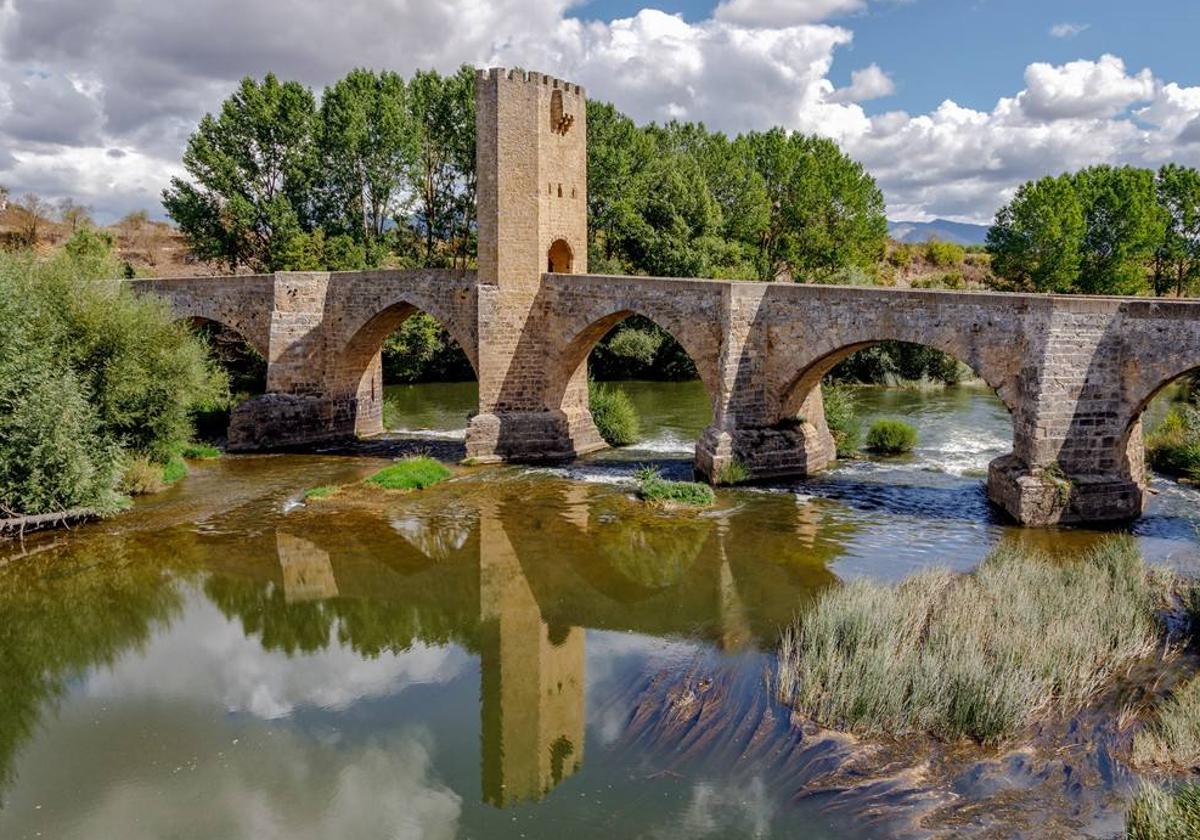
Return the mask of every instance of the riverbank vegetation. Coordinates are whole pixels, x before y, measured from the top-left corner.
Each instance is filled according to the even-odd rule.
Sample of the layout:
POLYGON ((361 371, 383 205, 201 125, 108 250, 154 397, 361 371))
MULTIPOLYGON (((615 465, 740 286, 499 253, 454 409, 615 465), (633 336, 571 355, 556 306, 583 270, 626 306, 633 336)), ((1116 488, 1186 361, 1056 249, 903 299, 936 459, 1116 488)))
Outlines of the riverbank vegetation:
POLYGON ((427 456, 410 456, 380 470, 365 480, 366 483, 387 490, 415 490, 428 488, 450 477, 452 473, 443 463, 427 456))
POLYGON ((638 483, 638 495, 644 501, 662 506, 705 507, 712 505, 715 500, 715 493, 709 485, 697 482, 677 481, 664 479, 656 468, 647 467, 639 470, 636 475, 638 483))
POLYGON ((121 271, 109 253, 110 244, 94 236, 44 259, 30 253, 0 254, 0 512, 9 517, 85 508, 106 514, 122 507, 121 478, 125 470, 146 462, 163 471, 176 471, 180 451, 192 438, 191 411, 226 399, 226 379, 209 360, 204 343, 173 318, 164 303, 135 297, 126 285, 114 279, 121 271))
POLYGON ((1014 545, 1002 545, 971 574, 958 574, 943 570, 922 572, 895 586, 859 579, 827 592, 800 614, 781 642, 778 678, 779 698, 818 724, 857 733, 895 735, 926 733, 946 739, 969 738, 985 744, 1003 741, 1045 715, 1079 709, 1116 675, 1154 650, 1162 638, 1156 610, 1163 594, 1141 559, 1132 538, 1113 538, 1077 560, 1061 563, 1014 545))
POLYGON ((593 421, 602 438, 611 446, 626 446, 637 442, 640 436, 640 420, 632 401, 625 392, 618 388, 589 380, 588 386, 589 406, 593 421))
POLYGON ((873 422, 868 431, 866 439, 866 448, 872 452, 884 455, 895 455, 909 453, 915 448, 918 436, 917 431, 913 426, 901 420, 889 418, 883 418, 873 422))
POLYGON ((1128 811, 1126 821, 1126 840, 1172 840, 1200 837, 1200 784, 1184 783, 1165 790, 1154 785, 1146 784, 1139 790, 1128 811))
POLYGON ((823 388, 823 398, 826 423, 835 442, 837 457, 842 458, 849 457, 857 453, 861 444, 862 430, 860 421, 857 416, 857 406, 851 389, 845 385, 833 384, 823 388))
POLYGON ((1171 406, 1158 426, 1145 434, 1146 461, 1154 470, 1164 475, 1200 481, 1200 410, 1192 403, 1176 403, 1171 406))

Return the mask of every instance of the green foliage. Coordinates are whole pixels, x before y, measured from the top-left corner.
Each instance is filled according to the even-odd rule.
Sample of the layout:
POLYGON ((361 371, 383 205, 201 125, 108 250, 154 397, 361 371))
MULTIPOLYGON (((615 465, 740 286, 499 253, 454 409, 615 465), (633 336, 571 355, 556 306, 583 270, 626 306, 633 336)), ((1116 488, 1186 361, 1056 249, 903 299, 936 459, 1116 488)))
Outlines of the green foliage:
POLYGON ((822 392, 826 423, 835 442, 838 457, 843 458, 853 456, 860 447, 862 431, 861 422, 857 416, 857 407, 852 389, 844 385, 823 385, 822 392))
POLYGON ((333 496, 341 489, 332 485, 322 485, 306 490, 303 497, 305 501, 325 499, 333 496))
POLYGON ((1095 294, 1137 294, 1145 289, 1148 263, 1165 236, 1167 214, 1157 203, 1153 171, 1128 167, 1095 166, 1075 173, 1074 184, 1084 210, 1085 229, 1082 246, 1078 291, 1095 294))
POLYGON ((369 484, 389 490, 407 490, 424 489, 452 476, 451 471, 439 461, 425 456, 409 456, 379 471, 365 480, 369 484))
POLYGON ((1131 804, 1126 816, 1126 840, 1175 840, 1200 836, 1200 784, 1184 783, 1166 790, 1148 783, 1143 785, 1131 804))
POLYGON ((1131 537, 1111 539, 1079 559, 1063 563, 1012 545, 1001 545, 974 573, 962 575, 942 570, 922 572, 895 586, 857 579, 827 592, 800 615, 781 643, 778 683, 780 698, 819 724, 860 733, 898 735, 921 731, 949 739, 965 737, 988 744, 1003 741, 1046 714, 1074 712, 1108 682, 1158 646, 1161 630, 1154 614, 1159 595, 1131 537))
POLYGON ((744 483, 751 478, 750 470, 740 460, 734 459, 719 468, 714 476, 714 483, 726 486, 732 486, 744 483))
POLYGON ((924 244, 925 258, 928 263, 941 268, 949 268, 958 267, 964 264, 966 256, 966 252, 963 246, 953 243, 936 240, 931 240, 924 244))
POLYGON ((659 350, 663 344, 664 333, 634 328, 619 328, 608 342, 608 346, 614 356, 642 366, 652 365, 659 350))
POLYGON ((474 378, 474 372, 466 355, 441 324, 436 319, 418 311, 404 321, 402 325, 385 340, 382 353, 383 373, 385 383, 406 383, 436 381, 468 381, 474 378))
POLYGON ((1083 207, 1071 177, 1064 175, 1025 183, 1018 190, 1013 200, 999 210, 986 238, 994 273, 1018 290, 1045 292, 1067 292, 1073 290, 1078 281, 1085 224, 1083 207))
POLYGON ((120 492, 132 496, 151 494, 162 491, 166 487, 163 466, 155 463, 143 456, 136 456, 123 469, 118 486, 120 492))
POLYGON ((29 255, 0 255, 0 505, 9 511, 30 514, 80 507, 114 510, 120 502, 113 489, 128 455, 141 455, 163 464, 192 436, 190 413, 195 406, 220 400, 225 388, 224 377, 208 362, 205 345, 174 320, 163 303, 135 297, 125 284, 104 278, 117 275, 119 267, 90 253, 61 253, 41 261, 29 255))
POLYGON ((626 446, 636 442, 640 435, 640 419, 632 402, 626 393, 618 388, 612 388, 589 380, 588 388, 589 406, 593 421, 602 438, 611 446, 626 446))
POLYGON ((868 431, 866 439, 866 449, 879 454, 892 455, 911 452, 915 448, 917 441, 917 432, 915 428, 906 422, 896 419, 883 418, 873 422, 868 431))
POLYGON ((1200 410, 1189 404, 1176 404, 1171 407, 1159 425, 1145 436, 1145 446, 1147 461, 1153 469, 1165 475, 1188 478, 1200 482, 1200 410))
POLYGON ((616 327, 594 347, 589 358, 589 370, 592 376, 599 380, 641 379, 671 381, 696 378, 697 374, 694 362, 680 344, 668 333, 653 322, 641 316, 632 316, 616 327))
POLYGON ((644 468, 639 470, 636 477, 639 483, 639 497, 645 501, 664 506, 708 507, 715 502, 715 493, 709 485, 696 482, 675 481, 663 479, 655 468, 644 468))
POLYGON ((178 481, 185 477, 188 473, 188 469, 186 464, 182 457, 178 455, 172 455, 162 467, 162 475, 164 483, 169 485, 178 481))
POLYGON ((928 346, 902 342, 889 341, 875 344, 853 354, 841 362, 828 374, 827 379, 832 382, 896 385, 915 382, 929 382, 949 385, 960 382, 971 375, 970 369, 951 356, 928 346))
POLYGON ((1173 286, 1177 295, 1191 293, 1200 274, 1200 170, 1168 163, 1159 170, 1156 186, 1157 198, 1166 215, 1166 228, 1164 238, 1155 255, 1154 266, 1154 289, 1156 294, 1163 295, 1173 286))
POLYGON ((222 454, 218 448, 209 444, 201 443, 188 443, 183 446, 180 451, 180 455, 185 459, 192 460, 210 460, 219 459, 222 454))

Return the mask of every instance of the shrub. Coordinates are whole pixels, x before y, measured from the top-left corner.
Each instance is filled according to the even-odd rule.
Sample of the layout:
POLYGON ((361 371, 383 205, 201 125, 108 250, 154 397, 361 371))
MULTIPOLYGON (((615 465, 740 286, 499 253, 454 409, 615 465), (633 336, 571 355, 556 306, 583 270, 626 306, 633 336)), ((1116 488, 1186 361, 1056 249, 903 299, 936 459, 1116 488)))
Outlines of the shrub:
POLYGON ((632 327, 621 327, 608 342, 608 348, 614 356, 645 366, 652 364, 664 340, 664 333, 632 327))
POLYGON ((188 469, 186 464, 182 457, 178 455, 173 455, 161 468, 162 479, 167 484, 175 483, 188 475, 188 469))
POLYGON ((911 452, 915 448, 917 441, 917 430, 908 423, 895 419, 888 419, 884 418, 872 423, 868 432, 866 442, 867 449, 878 454, 893 455, 911 452))
POLYGON ((929 240, 925 245, 925 257, 928 262, 943 269, 962 265, 966 256, 966 252, 962 245, 936 240, 929 240))
POLYGON ((317 499, 316 500, 328 498, 336 494, 339 489, 337 486, 329 485, 324 485, 311 488, 306 490, 303 497, 305 501, 317 499))
POLYGON ((1000 742, 1047 713, 1069 713, 1086 703, 1106 682, 1155 649, 1161 632, 1155 614, 1159 595, 1130 537, 1110 539, 1076 561, 1063 563, 1012 545, 1001 546, 970 575, 937 570, 920 573, 895 586, 858 579, 827 592, 799 616, 780 644, 778 686, 780 698, 817 723, 861 733, 899 735, 920 731, 947 738, 968 737, 984 743, 1000 742))
POLYGON ((645 501, 666 506, 676 505, 698 507, 707 507, 715 502, 715 494, 712 488, 705 483, 664 480, 655 468, 644 468, 637 473, 639 484, 639 497, 645 501))
POLYGON ((1200 837, 1200 784, 1185 783, 1167 791, 1146 783, 1135 797, 1126 815, 1126 839, 1131 840, 1173 840, 1200 837))
POLYGON ((155 464, 145 457, 138 457, 131 460, 126 466, 122 474, 119 484, 119 489, 124 493, 132 496, 157 493, 165 489, 166 485, 164 481, 162 466, 155 464))
POLYGON ((826 423, 835 443, 838 457, 849 457, 858 451, 861 438, 861 424, 856 415, 856 403, 852 389, 843 385, 829 385, 823 387, 823 399, 826 423))
POLYGON ((367 483, 389 490, 405 490, 424 489, 450 477, 452 473, 443 463, 426 456, 411 456, 383 469, 366 479, 367 483))
POLYGON ((1165 475, 1188 478, 1192 480, 1200 480, 1200 410, 1188 404, 1179 404, 1171 407, 1162 421, 1152 432, 1145 435, 1145 444, 1147 461, 1153 469, 1165 475))
POLYGON ((209 444, 199 443, 189 443, 182 447, 180 453, 184 459, 195 460, 211 460, 220 458, 222 454, 218 448, 209 444))
POLYGON ((625 446, 636 442, 640 434, 640 421, 636 410, 628 396, 624 391, 589 381, 589 405, 593 420, 602 438, 611 446, 625 446))

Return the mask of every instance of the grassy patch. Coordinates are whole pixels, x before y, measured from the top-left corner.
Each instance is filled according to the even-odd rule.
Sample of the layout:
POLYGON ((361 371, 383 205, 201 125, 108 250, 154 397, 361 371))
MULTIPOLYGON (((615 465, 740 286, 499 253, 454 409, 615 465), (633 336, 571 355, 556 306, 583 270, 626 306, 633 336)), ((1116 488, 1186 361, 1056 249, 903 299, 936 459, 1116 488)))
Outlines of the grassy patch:
POLYGON ((412 456, 403 459, 383 469, 366 479, 366 483, 389 490, 411 490, 427 488, 451 476, 451 471, 439 461, 426 456, 412 456))
POLYGON ((593 381, 589 381, 589 405, 593 420, 602 438, 611 446, 626 446, 636 442, 640 435, 640 419, 632 402, 625 392, 593 381))
POLYGON ((1153 431, 1145 436, 1146 460, 1154 470, 1165 475, 1200 481, 1200 410, 1191 405, 1181 404, 1171 407, 1162 421, 1153 431))
POLYGON ((917 441, 917 430, 908 423, 895 419, 885 419, 876 420, 871 426, 867 435, 866 445, 868 450, 879 454, 890 455, 901 454, 910 452, 915 448, 917 441))
POLYGON ((219 459, 222 455, 221 451, 216 447, 209 444, 199 443, 190 443, 183 446, 180 451, 180 455, 185 459, 190 460, 208 460, 219 459))
POLYGON ((167 485, 172 484, 184 478, 188 473, 188 469, 186 464, 182 457, 175 455, 170 458, 165 465, 162 466, 162 479, 167 485))
POLYGON ((1139 766, 1160 766, 1189 769, 1200 765, 1200 678, 1194 678, 1175 690, 1144 729, 1136 734, 1133 744, 1133 763, 1139 766))
POLYGON ((1126 839, 1131 840, 1175 840, 1179 838, 1200 837, 1200 784, 1182 784, 1174 789, 1164 790, 1152 785, 1144 785, 1131 804, 1126 817, 1126 839))
POLYGON ((323 485, 307 489, 303 495, 304 501, 312 500, 316 500, 328 498, 336 494, 340 488, 332 485, 323 485))
POLYGON ((819 724, 861 733, 898 735, 922 731, 945 738, 968 737, 984 743, 1001 742, 1044 714, 1076 710, 1117 673, 1155 648, 1160 632, 1155 615, 1156 589, 1130 538, 1114 538, 1075 561, 1063 564, 1014 546, 1000 546, 973 574, 927 571, 894 586, 859 580, 830 591, 799 616, 780 644, 779 679, 780 698, 819 724))
POLYGON ((709 485, 700 483, 665 480, 654 468, 644 468, 637 473, 639 484, 639 497, 645 501, 663 505, 675 505, 697 507, 707 507, 715 502, 715 493, 709 485))
POLYGON ((729 462, 718 469, 714 478, 716 484, 730 486, 740 484, 750 480, 750 470, 741 462, 735 459, 729 462))
POLYGON ((849 457, 857 453, 861 445, 862 431, 861 423, 857 417, 857 405, 852 390, 844 385, 823 385, 823 399, 826 423, 835 442, 838 458, 849 457))
POLYGON ((163 469, 161 465, 155 464, 146 457, 139 456, 129 461, 125 466, 118 484, 118 488, 121 492, 131 496, 152 494, 162 491, 166 486, 163 476, 163 469))

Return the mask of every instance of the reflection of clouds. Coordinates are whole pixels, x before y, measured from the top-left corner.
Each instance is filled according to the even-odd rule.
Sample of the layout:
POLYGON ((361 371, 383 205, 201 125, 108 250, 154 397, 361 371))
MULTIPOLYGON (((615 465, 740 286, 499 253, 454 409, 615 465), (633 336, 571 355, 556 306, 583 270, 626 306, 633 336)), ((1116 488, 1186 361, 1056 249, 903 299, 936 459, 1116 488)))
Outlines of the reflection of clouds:
MULTIPOLYGON (((430 778, 430 748, 412 735, 349 749, 286 733, 273 736, 256 749, 232 747, 217 761, 202 762, 187 772, 148 776, 92 774, 91 779, 107 788, 65 798, 87 810, 77 818, 64 820, 72 837, 135 840, 169 837, 219 837, 231 840, 304 840, 320 838, 387 838, 391 840, 439 840, 456 836, 462 803, 460 795, 430 778), (276 772, 262 772, 265 760, 276 772)), ((58 806, 58 817, 69 816, 58 806)))
POLYGON ((681 819, 678 834, 669 833, 665 836, 763 837, 769 834, 774 806, 761 779, 755 778, 745 785, 716 785, 710 782, 697 782, 693 787, 691 800, 681 819))
POLYGON ((438 648, 415 644, 410 650, 397 654, 386 652, 373 659, 365 659, 335 640, 322 652, 289 656, 284 652, 264 650, 257 639, 246 637, 238 621, 225 618, 209 601, 192 597, 184 614, 168 630, 135 655, 125 657, 109 669, 92 672, 84 689, 91 696, 127 699, 134 696, 185 699, 219 703, 231 712, 246 712, 262 718, 278 718, 290 714, 296 707, 313 706, 341 711, 361 699, 392 695, 415 683, 445 683, 457 676, 469 660, 467 654, 457 647, 438 648))
POLYGON ((660 638, 625 632, 588 630, 586 646, 586 672, 588 676, 586 691, 586 705, 589 729, 593 730, 592 735, 602 747, 613 743, 621 734, 628 720, 630 710, 624 701, 632 682, 643 683, 649 674, 686 668, 707 649, 699 642, 660 638))
POLYGON ((474 526, 474 520, 464 516, 459 512, 452 509, 444 515, 432 515, 427 512, 409 512, 392 518, 390 522, 391 527, 412 545, 428 557, 437 560, 444 559, 463 548, 470 536, 474 526))

